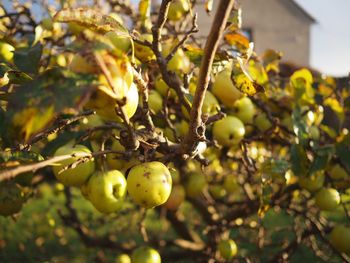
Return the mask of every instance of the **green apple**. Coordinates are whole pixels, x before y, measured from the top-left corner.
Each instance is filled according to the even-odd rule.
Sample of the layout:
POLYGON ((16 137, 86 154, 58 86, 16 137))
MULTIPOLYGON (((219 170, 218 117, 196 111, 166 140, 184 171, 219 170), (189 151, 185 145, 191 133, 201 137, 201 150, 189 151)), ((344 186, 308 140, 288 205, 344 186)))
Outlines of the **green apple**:
MULTIPOLYGON (((120 155, 118 154, 107 154, 106 159, 107 163, 109 168, 118 170, 122 170, 125 165, 127 162, 128 161, 119 158, 120 155)), ((117 151, 121 151, 121 152, 125 151, 125 150, 124 146, 122 146, 119 140, 114 139, 111 146, 111 150, 117 151)))
POLYGON ((245 130, 244 125, 239 119, 233 116, 227 116, 222 119, 214 123, 213 130, 213 136, 216 141, 220 144, 224 146, 228 146, 228 147, 236 145, 242 140, 245 134, 245 130))
POLYGON ((272 124, 265 113, 259 113, 255 118, 254 123, 261 132, 264 132, 272 128, 272 124))
POLYGON ((215 184, 209 186, 209 191, 211 195, 215 200, 219 200, 224 198, 227 194, 227 192, 225 188, 221 185, 215 184))
MULTIPOLYGON (((150 47, 135 42, 134 47, 135 55, 140 61, 145 63, 155 59, 156 58, 155 55, 150 47)), ((140 38, 141 41, 146 41, 152 44, 153 38, 152 34, 142 34, 140 38)))
POLYGON ((182 49, 179 49, 175 54, 170 60, 167 65, 167 69, 170 71, 180 72, 185 73, 189 73, 191 69, 191 64, 189 58, 187 57, 182 49))
POLYGON ((339 252, 346 253, 350 253, 350 227, 347 227, 343 225, 336 225, 332 230, 329 237, 330 242, 339 252))
POLYGON ((102 213, 110 213, 118 211, 121 208, 126 191, 126 181, 124 175, 120 171, 116 170, 112 170, 107 172, 97 172, 92 175, 89 179, 87 183, 87 188, 88 198, 96 209, 102 213))
POLYGON ((340 180, 345 179, 348 175, 344 168, 340 165, 339 164, 335 164, 329 171, 329 173, 330 177, 334 180, 340 180))
POLYGON ((156 78, 155 85, 155 89, 164 97, 166 97, 168 92, 168 90, 170 90, 170 94, 169 96, 173 98, 174 97, 176 96, 176 92, 168 86, 162 78, 163 77, 159 76, 156 78))
MULTIPOLYGON (((95 168, 95 164, 93 159, 83 163, 81 163, 72 168, 62 171, 61 170, 77 161, 79 158, 79 156, 75 156, 68 159, 58 162, 57 165, 53 166, 53 172, 56 177, 58 181, 67 186, 80 186, 86 182, 90 175, 94 172, 95 168)), ((67 144, 57 149, 54 156, 69 155, 89 154, 91 152, 86 146, 82 145, 77 145, 73 146, 72 144, 67 144)))
POLYGON ((143 246, 134 250, 131 256, 131 262, 134 263, 161 263, 161 258, 159 252, 154 249, 150 247, 143 246))
POLYGON ((115 260, 115 263, 131 263, 131 257, 130 259, 129 255, 125 254, 121 254, 117 256, 115 260))
POLYGON ((83 56, 79 54, 75 54, 72 59, 72 60, 69 65, 69 69, 74 72, 76 73, 89 74, 93 74, 99 71, 97 65, 92 57, 83 57, 83 56))
POLYGON ((5 42, 1 41, 0 42, 0 61, 11 62, 13 58, 15 49, 13 46, 5 42))
POLYGON ((190 8, 188 0, 174 0, 170 5, 168 12, 168 19, 171 21, 177 21, 184 18, 184 17, 189 10, 190 8))
POLYGON ((128 38, 124 36, 121 36, 117 33, 113 31, 111 31, 105 34, 105 35, 111 42, 116 48, 124 53, 128 53, 130 51, 131 47, 131 40, 128 38))
POLYGON ((185 190, 183 186, 181 185, 176 185, 172 187, 172 190, 170 195, 168 199, 164 205, 167 209, 176 211, 184 201, 185 199, 185 190))
MULTIPOLYGON (((202 112, 203 114, 207 114, 210 116, 215 114, 220 110, 220 106, 218 101, 214 95, 209 91, 206 91, 205 96, 202 107, 202 112)), ((196 86, 193 82, 189 86, 190 95, 191 94, 194 96, 196 88, 196 86)), ((182 112, 187 115, 188 118, 189 116, 189 115, 186 110, 182 112)))
POLYGON ((149 93, 148 101, 149 107, 152 112, 152 113, 156 114, 162 111, 163 105, 163 99, 161 95, 155 90, 150 90, 149 93))
POLYGON ((190 173, 186 181, 185 185, 186 195, 192 198, 194 198, 198 197, 207 186, 208 186, 207 181, 203 173, 199 172, 192 172, 194 173, 190 173))
POLYGON ((160 205, 166 202, 170 195, 172 187, 172 180, 171 175, 168 169, 165 165, 160 162, 155 161, 153 162, 149 162, 134 166, 130 171, 127 180, 127 188, 128 192, 135 202, 141 206, 147 208, 152 208, 160 205))
POLYGON ((173 184, 179 184, 180 182, 180 174, 178 170, 174 168, 173 168, 169 169, 169 170, 171 174, 173 184))
POLYGON ((224 180, 224 184, 223 186, 227 193, 236 193, 239 189, 240 188, 236 178, 234 175, 227 175, 224 180))
POLYGON ((53 26, 53 21, 51 17, 48 17, 44 18, 41 22, 41 24, 42 28, 48 31, 52 31, 54 27, 53 26))
POLYGON ((324 173, 323 171, 319 171, 312 174, 313 175, 305 176, 300 176, 299 179, 299 186, 309 191, 310 192, 314 192, 318 190, 323 186, 325 178, 324 173))
POLYGON ((224 105, 228 107, 232 107, 235 101, 242 97, 242 93, 238 90, 232 82, 231 79, 231 71, 230 69, 226 69, 216 74, 214 82, 212 88, 212 92, 224 105))
POLYGON ((218 250, 222 258, 229 260, 233 258, 237 253, 237 246, 235 242, 231 239, 227 239, 229 240, 221 240, 218 245, 218 250))
POLYGON ((22 208, 23 203, 25 200, 24 194, 23 192, 18 185, 11 181, 0 182, 0 215, 5 216, 9 216, 19 212, 22 208))
POLYGON ((234 102, 233 108, 234 110, 234 116, 238 117, 244 124, 251 123, 253 122, 253 118, 256 110, 254 105, 252 101, 248 97, 244 97, 234 102))
POLYGON ((334 210, 339 205, 340 201, 340 197, 339 193, 336 189, 332 188, 323 188, 317 192, 315 196, 315 201, 317 206, 322 210, 328 210, 326 211, 334 210))

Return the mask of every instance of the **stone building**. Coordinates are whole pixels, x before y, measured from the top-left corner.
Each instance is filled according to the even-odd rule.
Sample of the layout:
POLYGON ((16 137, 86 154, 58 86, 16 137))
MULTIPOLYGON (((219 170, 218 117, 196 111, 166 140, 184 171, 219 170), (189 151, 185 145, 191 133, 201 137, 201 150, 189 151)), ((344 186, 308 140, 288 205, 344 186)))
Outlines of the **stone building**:
MULTIPOLYGON (((255 44, 255 50, 257 54, 261 54, 267 49, 271 48, 283 52, 283 61, 293 63, 304 66, 309 66, 310 56, 310 37, 311 25, 316 21, 308 13, 293 0, 237 0, 242 9, 242 23, 244 31, 255 44)), ((215 11, 215 7, 219 2, 219 0, 214 0, 214 7, 213 14, 209 17, 205 12, 203 6, 197 6, 198 18, 198 22, 200 30, 199 34, 202 38, 208 34, 215 11)))

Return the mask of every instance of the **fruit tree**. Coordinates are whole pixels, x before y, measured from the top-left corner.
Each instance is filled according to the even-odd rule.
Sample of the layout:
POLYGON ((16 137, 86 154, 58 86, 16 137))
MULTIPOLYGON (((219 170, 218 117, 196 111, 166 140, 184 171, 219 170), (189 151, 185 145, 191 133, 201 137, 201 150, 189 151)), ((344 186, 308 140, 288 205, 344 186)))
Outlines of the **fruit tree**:
POLYGON ((0 262, 26 262, 29 258, 36 262, 153 262, 350 262, 350 137, 349 130, 350 91, 348 83, 305 68, 294 69, 290 75, 283 72, 281 52, 270 50, 258 55, 241 30, 241 9, 234 0, 220 0, 214 13, 210 0, 199 6, 195 0, 132 1, 102 0, 84 6, 75 0, 58 1, 13 1, 0 7, 0 216, 0 262), (204 41, 198 38, 197 9, 203 8, 214 17, 208 37, 204 41))

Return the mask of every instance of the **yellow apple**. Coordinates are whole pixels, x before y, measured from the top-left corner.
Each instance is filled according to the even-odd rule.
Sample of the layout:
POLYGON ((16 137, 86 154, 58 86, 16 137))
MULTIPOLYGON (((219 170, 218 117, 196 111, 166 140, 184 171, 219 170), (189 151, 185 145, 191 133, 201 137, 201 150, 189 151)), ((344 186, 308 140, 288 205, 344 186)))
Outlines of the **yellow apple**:
POLYGON ((299 179, 299 186, 309 191, 310 192, 314 192, 318 190, 323 186, 325 178, 324 173, 323 171, 319 171, 312 174, 313 175, 305 176, 300 176, 299 179))
MULTIPOLYGON (((125 165, 127 162, 128 161, 119 158, 120 155, 116 154, 107 154, 106 159, 109 168, 118 170, 122 170, 125 165)), ((112 143, 111 150, 117 151, 121 151, 121 152, 125 151, 125 150, 124 146, 122 146, 119 140, 114 139, 112 143)))
POLYGON ((237 246, 235 242, 231 239, 227 239, 229 240, 221 240, 218 245, 218 249, 221 256, 223 258, 227 260, 229 260, 233 258, 237 253, 237 246))
MULTIPOLYGON (((77 156, 58 162, 59 163, 53 167, 53 172, 56 177, 58 181, 67 186, 80 186, 86 182, 90 175, 94 172, 95 168, 95 164, 93 159, 83 163, 76 165, 76 167, 61 171, 65 167, 70 165, 77 161, 80 158, 77 156)), ((54 155, 55 156, 78 154, 82 154, 91 153, 91 152, 86 146, 82 145, 77 145, 67 144, 57 149, 54 155)))
POLYGON ((89 179, 87 183, 88 193, 88 198, 96 209, 102 213, 110 213, 118 211, 121 208, 126 191, 126 181, 124 175, 120 171, 116 170, 112 170, 107 172, 97 172, 92 175, 89 179))
POLYGON ((231 70, 229 69, 224 69, 224 70, 218 73, 215 77, 215 79, 212 88, 212 92, 225 106, 229 107, 233 107, 235 101, 242 97, 243 94, 237 89, 231 80, 231 70))
POLYGON ((334 180, 340 180, 344 179, 349 176, 348 175, 344 168, 338 164, 336 164, 330 169, 329 173, 330 177, 334 180))
POLYGON ((18 185, 11 181, 7 181, 9 182, 1 182, 0 185, 0 215, 5 216, 9 216, 19 212, 22 208, 23 203, 25 200, 24 194, 23 192, 18 185))
POLYGON ((172 186, 172 180, 171 175, 168 169, 165 165, 160 162, 155 161, 153 162, 149 162, 137 165, 131 168, 127 180, 127 186, 128 192, 135 202, 141 206, 147 208, 152 208, 160 205, 165 203, 169 197, 171 192, 172 186))
POLYGON ((261 113, 257 115, 254 120, 254 123, 261 132, 264 132, 272 128, 272 124, 268 118, 267 117, 265 113, 261 113))
POLYGON ((350 253, 350 227, 349 227, 342 225, 336 225, 332 230, 329 237, 330 242, 339 252, 346 253, 350 253))
MULTIPOLYGON (((135 42, 135 56, 142 62, 148 62, 155 59, 156 58, 155 55, 150 47, 135 42)), ((146 41, 152 44, 153 38, 152 34, 142 34, 140 38, 141 41, 146 41)))
POLYGON ((159 76, 156 78, 155 85, 155 89, 164 97, 166 97, 168 92, 169 89, 170 91, 170 97, 174 97, 176 96, 176 92, 168 86, 162 78, 163 77, 159 76))
POLYGON ((192 198, 198 197, 202 192, 208 185, 205 176, 200 172, 192 172, 188 177, 185 184, 186 195, 192 198))
POLYGON ((172 190, 170 195, 168 199, 164 205, 167 209, 172 210, 177 210, 184 201, 185 199, 185 190, 183 186, 181 185, 176 185, 172 187, 172 190))
POLYGON ((97 65, 93 57, 89 56, 83 57, 83 56, 79 54, 75 54, 73 57, 72 61, 70 62, 69 69, 75 73, 92 74, 96 73, 99 70, 97 65))
POLYGON ((162 111, 163 105, 163 99, 161 95, 155 90, 150 90, 149 93, 148 101, 149 107, 152 112, 152 113, 156 114, 162 111))
POLYGON ((326 211, 334 210, 339 205, 340 201, 340 197, 339 193, 336 189, 332 188, 323 188, 317 192, 315 196, 315 201, 317 206, 322 210, 328 210, 326 211))
POLYGON ((245 130, 244 125, 239 119, 233 116, 227 116, 222 119, 214 123, 213 130, 213 136, 216 141, 220 144, 224 146, 228 146, 228 147, 236 145, 242 140, 245 134, 245 130))
POLYGON ((190 8, 188 0, 175 0, 171 2, 168 13, 168 19, 171 21, 177 21, 184 18, 186 14, 189 10, 190 8))
POLYGON ((13 58, 15 49, 13 46, 5 42, 1 41, 0 42, 0 61, 11 62, 13 58))
POLYGON ((131 262, 134 263, 161 263, 161 258, 158 252, 154 249, 150 247, 143 246, 134 250, 131 256, 131 262))
POLYGON ((234 102, 233 109, 234 107, 234 116, 238 117, 244 124, 251 123, 253 122, 253 118, 255 114, 255 107, 252 101, 248 97, 244 97, 234 102))
POLYGON ((131 263, 131 257, 130 259, 129 255, 125 254, 121 254, 117 256, 114 263, 131 263))

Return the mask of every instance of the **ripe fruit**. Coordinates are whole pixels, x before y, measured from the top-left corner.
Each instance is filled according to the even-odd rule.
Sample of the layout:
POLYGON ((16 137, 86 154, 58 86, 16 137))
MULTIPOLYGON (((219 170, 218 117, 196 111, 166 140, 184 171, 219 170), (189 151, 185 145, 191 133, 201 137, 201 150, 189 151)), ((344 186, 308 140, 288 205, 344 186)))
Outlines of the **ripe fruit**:
POLYGON ((159 76, 156 78, 155 85, 155 89, 164 97, 166 97, 168 92, 169 89, 170 91, 170 97, 174 97, 176 96, 176 92, 168 86, 162 78, 163 77, 159 76))
POLYGON ((320 172, 316 172, 311 175, 307 176, 303 176, 299 177, 299 185, 303 188, 311 192, 317 191, 319 189, 323 186, 325 178, 323 171, 318 171, 320 172))
POLYGON ((227 192, 223 186, 215 184, 216 185, 210 185, 209 187, 209 191, 211 195, 214 199, 219 200, 225 197, 227 193, 227 192))
POLYGON ((170 169, 170 171, 172 179, 173 184, 177 184, 180 183, 180 175, 179 171, 173 168, 174 169, 170 169))
POLYGON ((130 259, 129 255, 125 254, 121 254, 117 256, 115 262, 116 263, 131 263, 131 257, 130 259))
MULTIPOLYGON (((120 159, 118 154, 107 154, 106 159, 108 166, 112 169, 121 170, 124 166, 126 164, 126 160, 120 159)), ((125 151, 125 150, 124 146, 122 146, 119 140, 113 140, 111 148, 111 150, 118 151, 125 151)))
POLYGON ((82 26, 81 26, 75 22, 71 22, 69 23, 68 24, 68 30, 74 35, 79 35, 85 28, 82 26))
POLYGON ((131 47, 131 43, 130 39, 124 36, 121 36, 116 33, 117 32, 111 31, 105 34, 105 35, 118 50, 124 52, 122 53, 126 53, 129 51, 131 47))
POLYGON ((10 181, 8 182, 1 182, 0 187, 0 215, 4 216, 8 216, 17 213, 21 210, 23 203, 25 199, 24 194, 18 185, 10 181))
POLYGON ((218 249, 220 254, 224 259, 229 260, 233 258, 237 253, 237 246, 235 242, 231 239, 227 239, 229 240, 221 240, 218 245, 218 249))
POLYGON ((185 199, 185 190, 183 186, 181 185, 176 185, 174 186, 173 187, 171 193, 167 201, 164 205, 167 209, 172 210, 177 210, 184 201, 185 199))
POLYGON ((335 164, 331 169, 329 172, 330 177, 334 180, 340 180, 346 178, 348 175, 344 168, 338 164, 335 164))
POLYGON ((316 193, 315 198, 316 205, 322 210, 333 210, 339 205, 340 201, 340 197, 339 193, 336 189, 332 188, 322 188, 321 190, 316 193))
POLYGON ((236 145, 243 139, 245 132, 244 124, 237 118, 233 116, 228 116, 214 123, 213 130, 213 135, 214 139, 218 141, 218 143, 224 146, 228 146, 228 147, 236 145))
POLYGON ((51 17, 46 17, 48 18, 44 18, 41 22, 41 25, 43 29, 50 31, 54 30, 53 29, 53 21, 51 17))
POLYGON ((159 162, 155 161, 153 162, 149 162, 134 166, 130 171, 127 180, 127 186, 128 192, 136 203, 143 207, 148 208, 152 208, 160 205, 166 202, 171 192, 172 186, 172 181, 170 173, 167 167, 163 164, 159 162))
POLYGON ((255 114, 255 107, 251 100, 247 97, 243 97, 235 102, 233 106, 234 108, 234 115, 240 119, 244 124, 251 123, 253 122, 253 118, 255 114))
POLYGON ((151 111, 155 114, 160 113, 163 107, 163 100, 161 95, 155 90, 150 90, 148 100, 149 107, 151 111))
POLYGON ((13 58, 14 54, 13 51, 16 49, 13 46, 5 42, 0 41, 0 61, 11 62, 13 58))
POLYGON ((265 113, 261 113, 255 117, 254 123, 261 132, 264 132, 268 130, 272 127, 272 123, 270 121, 267 117, 265 113))
POLYGON ((131 259, 132 263, 161 263, 161 258, 158 252, 154 249, 150 247, 143 246, 134 250, 131 256, 131 259))
POLYGON ((95 168, 95 164, 93 159, 83 163, 78 164, 75 168, 70 168, 61 172, 60 171, 67 166, 72 164, 79 159, 79 154, 88 154, 92 152, 84 145, 77 145, 73 146, 72 144, 67 144, 57 149, 54 156, 58 156, 72 154, 78 155, 62 161, 58 162, 58 166, 53 166, 53 172, 56 177, 58 181, 67 186, 80 186, 85 183, 90 175, 94 172, 95 168))
POLYGON ((232 107, 235 101, 242 97, 242 93, 238 90, 232 82, 231 79, 231 70, 229 69, 225 69, 217 74, 215 78, 215 80, 212 87, 212 92, 224 105, 228 107, 232 107))
POLYGON ((171 21, 177 21, 184 17, 187 12, 189 11, 190 7, 188 3, 188 0, 176 0, 172 2, 169 8, 168 15, 168 19, 171 21))
POLYGON ((343 225, 336 225, 331 231, 329 239, 331 244, 340 252, 346 253, 350 253, 350 228, 343 225))
POLYGON ((192 198, 194 198, 200 195, 202 192, 207 186, 207 182, 205 176, 201 173, 197 172, 193 172, 188 177, 185 185, 186 195, 192 198))
POLYGON ((96 73, 98 70, 98 69, 97 65, 92 57, 88 56, 83 56, 79 54, 75 54, 69 66, 69 69, 75 73, 90 74, 96 73))
POLYGON ((116 170, 112 170, 107 172, 97 172, 93 174, 90 178, 87 183, 87 190, 88 198, 96 209, 102 213, 110 213, 115 212, 121 208, 122 202, 126 192, 126 181, 124 175, 120 171, 116 170))
MULTIPOLYGON (((155 56, 151 48, 149 47, 135 42, 135 56, 142 62, 147 62, 155 59, 155 56)), ((152 34, 142 34, 140 38, 141 41, 146 41, 152 44, 153 38, 152 34)))
MULTIPOLYGON (((204 114, 213 115, 217 113, 220 108, 219 102, 218 101, 214 95, 209 91, 206 91, 205 96, 202 107, 202 113, 204 114)), ((193 83, 191 83, 189 87, 190 94, 194 95, 196 90, 196 85, 193 83)), ((185 110, 184 109, 183 113, 189 116, 188 112, 185 110)))

